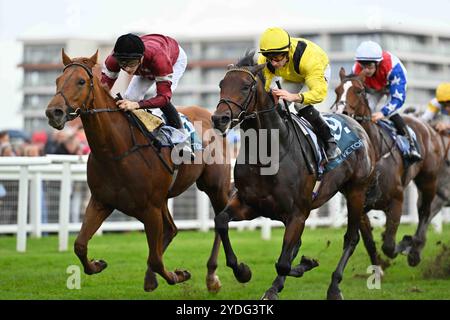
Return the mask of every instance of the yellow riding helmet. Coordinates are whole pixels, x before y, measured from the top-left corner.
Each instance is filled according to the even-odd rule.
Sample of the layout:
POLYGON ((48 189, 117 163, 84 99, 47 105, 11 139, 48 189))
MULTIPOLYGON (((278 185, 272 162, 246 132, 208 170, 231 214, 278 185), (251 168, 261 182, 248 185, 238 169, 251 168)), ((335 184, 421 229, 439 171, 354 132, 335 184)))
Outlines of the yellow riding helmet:
POLYGON ((290 43, 290 36, 286 31, 281 28, 275 27, 266 29, 260 38, 260 53, 264 54, 265 53, 280 53, 289 51, 290 43))
POLYGON ((438 101, 439 102, 443 102, 450 101, 450 83, 442 83, 437 87, 436 92, 436 97, 438 101))

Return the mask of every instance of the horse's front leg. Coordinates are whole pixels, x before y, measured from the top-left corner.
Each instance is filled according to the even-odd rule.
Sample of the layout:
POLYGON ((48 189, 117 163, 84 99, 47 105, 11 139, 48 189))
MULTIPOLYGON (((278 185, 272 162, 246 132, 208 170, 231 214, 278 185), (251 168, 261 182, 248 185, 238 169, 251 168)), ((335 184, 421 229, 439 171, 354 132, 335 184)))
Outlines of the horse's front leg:
POLYGON ((81 228, 74 244, 74 251, 83 265, 85 273, 89 275, 101 272, 101 271, 107 267, 106 261, 101 260, 89 260, 87 256, 88 250, 88 242, 101 225, 106 218, 110 215, 113 210, 112 208, 106 206, 91 196, 89 201, 81 228))
POLYGON ((215 222, 215 231, 219 234, 223 244, 226 258, 226 265, 232 269, 237 280, 243 284, 251 280, 251 270, 246 264, 242 263, 239 264, 236 256, 231 245, 228 232, 229 228, 228 224, 231 219, 239 220, 243 220, 251 216, 252 209, 249 206, 243 205, 236 195, 235 195, 224 210, 217 215, 214 220, 215 222))
POLYGON ((401 252, 406 249, 403 243, 396 244, 396 236, 400 222, 401 217, 402 213, 403 201, 403 192, 398 192, 398 198, 392 200, 391 204, 386 212, 386 229, 382 236, 383 242, 382 249, 384 254, 390 258, 393 259, 401 252))
MULTIPOLYGON (((177 233, 177 228, 174 222, 169 210, 166 202, 161 211, 163 220, 163 244, 162 242, 163 250, 163 254, 168 246, 176 235, 177 233)), ((144 281, 144 291, 150 292, 156 289, 158 285, 158 282, 155 274, 152 269, 148 266, 144 281)))
POLYGON ((176 231, 169 237, 165 236, 164 231, 164 222, 162 209, 150 206, 139 219, 144 223, 145 231, 149 248, 149 255, 147 263, 148 268, 146 274, 144 288, 147 291, 151 291, 155 289, 157 285, 156 278, 152 279, 153 271, 161 276, 171 285, 189 280, 191 276, 189 272, 185 270, 176 270, 173 272, 166 271, 163 261, 163 254, 171 240, 176 233, 176 231))
POLYGON ((307 258, 303 258, 301 263, 293 269, 291 269, 292 262, 295 258, 299 250, 301 243, 301 236, 303 232, 307 215, 308 214, 294 214, 289 220, 286 225, 281 254, 275 266, 278 274, 271 287, 264 293, 263 299, 270 300, 278 299, 278 293, 282 291, 287 276, 290 275, 296 277, 301 277, 303 273, 315 267, 311 265, 311 268, 306 267, 305 262, 307 258))

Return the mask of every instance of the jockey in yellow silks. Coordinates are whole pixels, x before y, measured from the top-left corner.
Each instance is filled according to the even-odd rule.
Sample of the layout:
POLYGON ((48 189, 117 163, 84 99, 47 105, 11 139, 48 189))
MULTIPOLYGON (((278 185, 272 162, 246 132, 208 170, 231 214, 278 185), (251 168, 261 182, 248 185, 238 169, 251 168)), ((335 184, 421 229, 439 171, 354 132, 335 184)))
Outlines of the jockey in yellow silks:
POLYGON ((421 117, 422 120, 429 122, 433 120, 437 120, 435 127, 439 132, 446 132, 450 130, 450 83, 441 83, 436 90, 436 97, 432 99, 429 103, 425 112, 421 117))
POLYGON ((266 30, 261 36, 258 63, 267 65, 263 71, 266 82, 265 87, 266 91, 272 90, 274 95, 288 102, 293 102, 296 110, 299 116, 303 117, 313 125, 317 134, 326 142, 326 153, 328 160, 332 160, 338 157, 341 153, 331 132, 329 127, 320 114, 312 105, 322 102, 326 98, 330 73, 331 73, 327 54, 316 44, 311 41, 301 38, 293 38, 284 30, 277 27, 273 27, 266 30), (283 85, 284 89, 279 89, 274 85, 275 81, 280 78, 283 80, 283 85), (305 83, 309 90, 305 92, 300 92, 305 83))

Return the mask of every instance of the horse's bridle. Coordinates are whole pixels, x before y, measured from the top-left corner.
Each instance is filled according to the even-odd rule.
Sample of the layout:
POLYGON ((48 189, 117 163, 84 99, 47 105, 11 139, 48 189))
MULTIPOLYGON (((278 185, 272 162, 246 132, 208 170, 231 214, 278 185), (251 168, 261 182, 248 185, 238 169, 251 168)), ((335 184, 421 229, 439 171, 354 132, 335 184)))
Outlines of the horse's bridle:
POLYGON ((84 101, 80 107, 75 107, 70 104, 67 98, 62 91, 65 85, 65 82, 62 87, 55 95, 61 95, 63 98, 66 106, 70 112, 68 114, 71 116, 70 121, 76 118, 81 115, 94 114, 104 112, 113 112, 122 111, 119 108, 115 109, 106 108, 98 109, 89 109, 87 106, 92 93, 92 102, 94 101, 95 97, 93 93, 94 81, 94 77, 91 69, 87 66, 81 63, 76 62, 72 62, 64 67, 63 72, 69 67, 78 66, 83 68, 87 73, 89 77, 89 91, 84 101))
POLYGON ((226 72, 225 76, 231 72, 243 72, 249 75, 252 79, 252 84, 249 93, 242 104, 236 102, 231 99, 223 98, 220 99, 216 107, 216 110, 220 104, 226 104, 229 110, 231 115, 233 116, 233 111, 231 105, 235 105, 239 108, 240 112, 237 118, 231 119, 231 128, 238 124, 246 120, 251 119, 257 118, 258 114, 261 114, 274 111, 276 108, 276 104, 271 108, 265 110, 259 111, 247 112, 251 102, 254 100, 254 105, 258 104, 257 103, 257 78, 252 72, 247 69, 243 68, 233 68, 226 72))
MULTIPOLYGON (((359 122, 371 121, 371 116, 359 116, 354 114, 349 114, 347 113, 346 115, 354 119, 359 122)), ((358 82, 364 90, 361 92, 362 98, 366 100, 367 103, 366 92, 366 90, 363 82, 358 78, 348 78, 347 81, 351 81, 354 80, 358 82)), ((336 111, 340 105, 344 105, 344 108, 348 106, 347 101, 343 101, 341 100, 332 105, 330 109, 336 108, 336 111)), ((360 105, 362 102, 359 98, 358 103, 356 106, 360 105)), ((366 102, 366 107, 370 109, 370 108, 366 102)))

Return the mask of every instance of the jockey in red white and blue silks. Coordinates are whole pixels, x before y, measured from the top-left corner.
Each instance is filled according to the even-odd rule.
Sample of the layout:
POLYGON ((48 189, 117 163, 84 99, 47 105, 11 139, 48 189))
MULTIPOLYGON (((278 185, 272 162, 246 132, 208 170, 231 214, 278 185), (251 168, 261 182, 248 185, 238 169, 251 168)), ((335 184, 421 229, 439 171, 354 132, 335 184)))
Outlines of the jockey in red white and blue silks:
MULTIPOLYGON (((365 85, 368 89, 368 97, 369 105, 373 112, 378 111, 376 107, 382 96, 387 94, 388 98, 387 102, 381 107, 381 111, 385 117, 389 117, 403 106, 406 98, 407 80, 406 75, 407 73, 405 68, 399 59, 388 51, 382 51, 382 58, 373 77, 366 77, 365 81, 365 85)), ((358 74, 363 70, 362 65, 358 62, 356 62, 353 68, 353 73, 358 74)))
POLYGON ((353 73, 357 74, 364 73, 365 77, 364 84, 366 89, 369 106, 372 111, 372 121, 376 122, 387 116, 394 124, 399 134, 405 136, 408 140, 410 147, 408 157, 413 162, 422 160, 421 156, 416 147, 412 137, 403 119, 398 112, 405 102, 407 85, 406 71, 403 65, 399 59, 391 53, 387 51, 383 51, 380 45, 373 41, 364 41, 358 47, 355 54, 355 63, 353 67, 353 73), (387 95, 387 101, 380 105, 380 100, 387 95))

